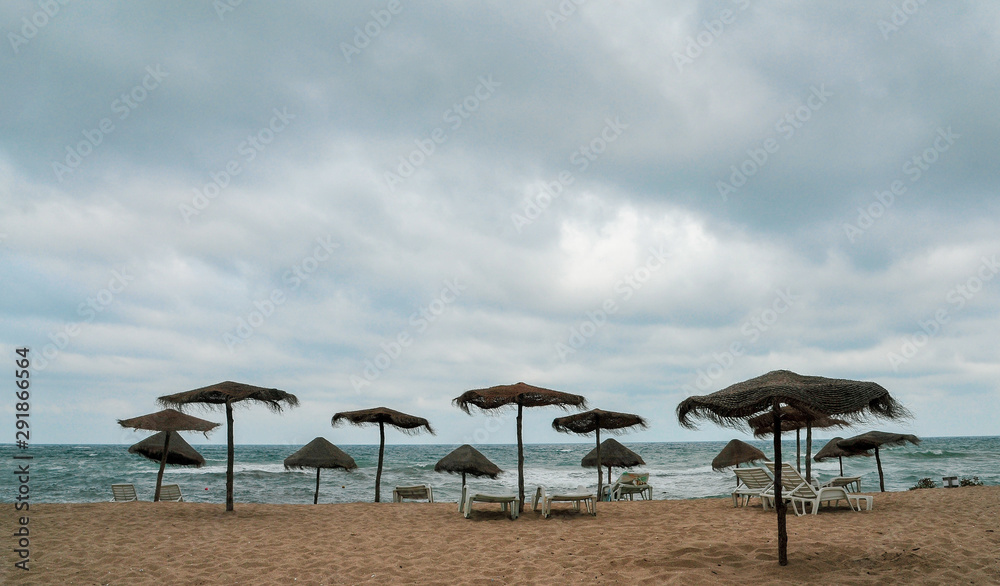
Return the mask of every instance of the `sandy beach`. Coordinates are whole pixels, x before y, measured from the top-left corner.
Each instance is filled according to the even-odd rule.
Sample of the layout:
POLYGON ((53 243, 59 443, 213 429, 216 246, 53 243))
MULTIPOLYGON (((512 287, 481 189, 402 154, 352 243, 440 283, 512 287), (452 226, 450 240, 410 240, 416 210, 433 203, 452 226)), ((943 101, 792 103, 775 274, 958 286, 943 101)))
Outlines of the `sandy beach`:
POLYGON ((307 584, 418 583, 422 584, 625 583, 692 584, 709 583, 1000 584, 1000 486, 985 486, 875 494, 875 510, 855 513, 846 508, 821 509, 819 516, 788 516, 789 566, 776 564, 776 516, 758 506, 736 509, 729 499, 670 500, 600 503, 598 517, 575 513, 564 504, 548 520, 528 510, 515 522, 501 516, 498 505, 477 504, 472 519, 463 519, 454 503, 275 505, 237 503, 235 513, 225 514, 223 504, 151 503, 32 504, 30 511, 30 572, 18 570, 10 530, 18 520, 12 504, 3 505, 4 548, 3 584, 307 584))

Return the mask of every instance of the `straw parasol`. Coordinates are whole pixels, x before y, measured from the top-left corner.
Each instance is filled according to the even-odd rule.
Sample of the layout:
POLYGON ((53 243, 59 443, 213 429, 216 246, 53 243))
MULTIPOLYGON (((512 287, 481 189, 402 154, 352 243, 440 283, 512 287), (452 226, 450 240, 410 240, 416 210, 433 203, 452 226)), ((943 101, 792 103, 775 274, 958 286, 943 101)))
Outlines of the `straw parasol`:
POLYGON ((128 452, 146 457, 148 459, 158 463, 163 460, 164 446, 169 445, 165 463, 171 465, 201 467, 205 462, 204 457, 199 453, 178 434, 174 432, 164 431, 155 434, 129 447, 128 452), (165 436, 170 433, 173 437, 168 440, 165 436))
MULTIPOLYGON (((689 397, 679 404, 676 411, 680 425, 693 429, 697 418, 707 419, 720 425, 743 429, 748 419, 770 409, 772 414, 774 429, 781 430, 781 408, 784 403, 802 411, 842 416, 852 420, 859 420, 868 415, 877 417, 896 418, 908 416, 908 411, 889 395, 888 391, 876 383, 800 375, 786 370, 778 370, 738 383, 709 395, 689 397)), ((781 496, 781 446, 780 432, 774 434, 775 479, 774 486, 778 525, 778 556, 780 565, 787 565, 786 506, 781 496)))
MULTIPOLYGON (((601 465, 606 467, 608 472, 608 484, 611 485, 611 467, 628 468, 640 465, 645 465, 644 461, 637 453, 626 447, 613 438, 609 438, 600 444, 601 465)), ((581 461, 581 466, 586 467, 597 467, 597 460, 598 448, 594 448, 583 457, 581 461)))
POLYGON ((388 424, 398 428, 402 433, 413 434, 419 433, 422 427, 431 434, 435 433, 426 419, 410 415, 383 407, 378 407, 362 410, 336 413, 331 420, 331 425, 335 427, 346 421, 352 424, 361 426, 366 425, 378 425, 380 432, 380 442, 375 489, 375 502, 380 502, 380 483, 383 464, 383 458, 385 442, 384 426, 388 424))
POLYGON ((843 457, 851 457, 860 455, 870 457, 874 454, 868 451, 848 451, 841 448, 836 444, 844 439, 838 436, 831 439, 812 459, 817 462, 822 462, 828 459, 834 458, 838 458, 840 467, 840 476, 844 476, 843 465, 843 457))
POLYGON ((283 463, 286 470, 293 469, 316 468, 316 488, 314 496, 314 504, 318 504, 318 498, 320 482, 320 472, 322 468, 341 468, 348 470, 358 468, 353 458, 331 443, 323 437, 318 437, 313 440, 288 457, 284 459, 283 463))
POLYGON ((513 405, 517 406, 516 428, 518 451, 518 468, 519 510, 523 511, 524 499, 524 462, 522 432, 522 416, 524 407, 536 407, 555 406, 565 409, 571 406, 586 408, 586 400, 583 396, 566 393, 534 386, 521 382, 510 385, 500 385, 488 388, 469 390, 453 400, 453 404, 469 414, 471 406, 484 410, 501 409, 513 405))
POLYGON ((466 444, 454 450, 437 462, 434 469, 437 472, 460 473, 462 477, 462 486, 466 485, 466 474, 478 477, 488 477, 494 480, 503 471, 480 452, 470 445, 466 444))
MULTIPOLYGON (((811 468, 812 428, 850 427, 851 423, 845 420, 830 417, 824 414, 804 411, 788 406, 781 408, 782 419, 781 426, 781 432, 796 431, 796 468, 801 474, 801 441, 800 432, 802 428, 806 428, 806 479, 811 481, 811 468)), ((771 414, 763 412, 763 414, 750 418, 747 423, 753 430, 755 437, 760 438, 766 437, 772 434, 774 428, 771 414)))
POLYGON ((916 435, 892 433, 877 431, 872 431, 837 442, 837 446, 845 451, 854 452, 874 450, 879 475, 881 492, 885 492, 883 472, 880 459, 879 450, 880 446, 902 446, 908 442, 917 445, 921 441, 916 435))
POLYGON ((648 426, 646 421, 638 415, 593 409, 588 411, 554 419, 551 426, 557 431, 585 435, 595 431, 596 435, 595 448, 597 452, 597 459, 598 495, 602 495, 602 481, 600 439, 600 430, 605 429, 615 433, 622 433, 627 429, 636 427, 644 428, 648 426))
POLYGON ((728 443, 712 461, 712 470, 720 471, 730 467, 738 467, 740 463, 752 462, 760 460, 767 460, 766 455, 759 449, 738 439, 733 439, 728 443))
MULTIPOLYGON (((159 500, 160 492, 165 465, 172 450, 170 445, 175 432, 182 431, 195 431, 202 432, 207 439, 207 433, 217 428, 219 424, 188 415, 173 409, 167 409, 157 412, 137 417, 117 421, 121 426, 151 431, 158 431, 167 432, 158 440, 162 442, 160 453, 160 466, 157 476, 156 488, 154 494, 154 503, 159 500)), ((156 433, 153 437, 159 437, 156 433)))
POLYGON ((226 492, 226 511, 231 513, 234 509, 233 503, 234 459, 233 412, 233 405, 240 402, 249 401, 262 404, 273 412, 280 413, 286 405, 293 407, 298 405, 298 400, 295 395, 273 388, 265 388, 238 382, 227 381, 181 393, 159 397, 158 402, 165 406, 177 406, 182 409, 191 404, 200 404, 208 406, 224 405, 227 421, 227 469, 226 492))

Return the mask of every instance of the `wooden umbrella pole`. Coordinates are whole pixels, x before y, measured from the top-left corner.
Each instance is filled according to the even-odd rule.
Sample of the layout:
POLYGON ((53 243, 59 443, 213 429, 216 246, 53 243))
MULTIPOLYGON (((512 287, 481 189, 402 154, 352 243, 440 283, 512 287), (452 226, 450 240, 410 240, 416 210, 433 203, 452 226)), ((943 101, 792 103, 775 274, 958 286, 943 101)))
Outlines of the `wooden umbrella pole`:
POLYGON ((806 448, 806 458, 805 462, 806 474, 806 478, 807 482, 811 482, 811 451, 812 445, 811 422, 807 421, 806 448))
POLYGON ((600 425, 598 424, 596 431, 596 440, 597 444, 596 448, 597 452, 597 466, 598 488, 597 493, 599 501, 602 494, 602 482, 603 476, 600 469, 601 463, 601 456, 600 433, 600 425))
MULTIPOLYGON (((779 565, 784 566, 788 564, 787 553, 787 542, 786 519, 787 508, 782 497, 781 470, 782 466, 781 455, 781 444, 780 433, 774 433, 774 456, 775 462, 774 485, 775 506, 778 525, 778 549, 779 565)), ((773 405, 773 421, 774 429, 780 431, 781 416, 779 404, 779 399, 775 398, 773 405)))
POLYGON ((803 472, 802 471, 801 466, 801 449, 800 445, 801 441, 800 436, 800 429, 796 429, 796 468, 799 473, 803 472))
POLYGON ((166 431, 162 454, 156 483, 156 487, 154 497, 154 502, 158 502, 160 497, 162 479, 167 458, 172 431, 166 431))
POLYGON ((843 467, 843 461, 842 456, 838 456, 839 463, 840 467, 840 476, 842 477, 844 476, 843 467))
POLYGON ((379 423, 380 435, 380 445, 378 459, 375 490, 375 501, 376 503, 380 502, 380 482, 383 465, 383 458, 385 441, 384 430, 384 423, 380 421, 379 423))
POLYGON ((522 434, 522 404, 518 401, 518 412, 516 420, 516 424, 518 451, 518 468, 519 512, 523 512, 524 496, 524 460, 522 434))
POLYGON ((875 448, 875 454, 880 483, 880 491, 885 493, 884 483, 884 479, 883 472, 881 464, 879 450, 878 445, 875 448))
POLYGON ((320 474, 321 468, 317 467, 316 478, 316 487, 314 495, 314 504, 318 504, 318 498, 320 483, 320 474))
POLYGON ((231 402, 227 399, 226 404, 227 430, 227 466, 226 489, 226 511, 230 512, 234 511, 233 493, 234 473, 234 443, 233 420, 233 414, 231 402))

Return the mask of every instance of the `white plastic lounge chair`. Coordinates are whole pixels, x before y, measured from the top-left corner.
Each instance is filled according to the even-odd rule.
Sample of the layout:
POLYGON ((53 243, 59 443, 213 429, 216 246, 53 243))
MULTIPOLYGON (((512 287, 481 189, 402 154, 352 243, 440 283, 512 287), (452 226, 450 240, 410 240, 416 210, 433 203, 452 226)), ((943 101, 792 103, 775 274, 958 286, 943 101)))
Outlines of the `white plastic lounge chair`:
MULTIPOLYGON (((861 477, 859 476, 847 477, 839 476, 830 479, 820 484, 821 487, 827 487, 831 486, 836 487, 842 487, 850 493, 854 493, 861 492, 861 477)), ((813 480, 818 482, 818 478, 813 480)))
POLYGON ((551 514, 551 506, 552 502, 574 502, 574 508, 578 513, 581 509, 580 506, 581 502, 585 504, 588 513, 596 516, 596 494, 587 490, 584 486, 578 486, 575 491, 570 491, 554 493, 547 493, 545 486, 538 486, 533 501, 533 510, 537 511, 540 503, 541 505, 543 518, 548 518, 551 514))
POLYGON ((627 496, 629 500, 634 500, 634 495, 638 494, 645 500, 652 500, 652 487, 648 483, 648 473, 623 473, 615 483, 609 487, 605 487, 607 497, 613 501, 621 500, 627 496))
POLYGON ((734 507, 743 506, 748 506, 750 499, 755 497, 760 498, 764 509, 768 510, 768 500, 762 497, 763 491, 771 487, 774 481, 765 469, 758 467, 748 467, 746 468, 735 468, 734 471, 741 484, 732 493, 734 507))
POLYGON ((161 486, 160 495, 160 501, 167 501, 182 502, 183 500, 180 488, 178 484, 167 484, 161 486))
POLYGON ((112 484, 111 486, 113 494, 112 502, 125 502, 136 501, 138 500, 134 485, 132 484, 112 484))
MULTIPOLYGON (((838 502, 842 500, 847 502, 852 511, 857 512, 847 491, 842 487, 815 487, 807 482, 796 469, 787 463, 783 463, 781 472, 782 496, 783 500, 790 500, 797 517, 806 514, 808 505, 812 504, 812 513, 817 514, 822 503, 838 502), (801 513, 798 509, 801 504, 801 513)), ((774 485, 762 493, 762 499, 774 500, 774 485)), ((766 462, 768 469, 774 472, 774 462, 766 462)))
POLYGON ((460 512, 463 512, 465 518, 470 518, 472 510, 472 503, 476 502, 495 503, 500 503, 502 512, 508 512, 512 520, 517 519, 519 515, 519 499, 518 495, 513 493, 507 494, 494 494, 474 492, 466 485, 463 486, 462 501, 460 504, 460 512))
POLYGON ((393 491, 393 502, 402 503, 403 499, 418 500, 425 500, 431 503, 434 503, 433 492, 431 485, 418 485, 412 486, 395 487, 393 491))

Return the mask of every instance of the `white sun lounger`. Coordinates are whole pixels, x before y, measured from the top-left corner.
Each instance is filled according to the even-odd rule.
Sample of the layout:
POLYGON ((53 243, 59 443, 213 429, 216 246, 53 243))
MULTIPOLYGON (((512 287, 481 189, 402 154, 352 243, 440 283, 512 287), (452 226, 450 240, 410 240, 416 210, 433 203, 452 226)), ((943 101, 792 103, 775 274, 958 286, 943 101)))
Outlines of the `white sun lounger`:
POLYGON ((133 484, 113 484, 111 485, 113 496, 112 502, 129 502, 138 500, 135 488, 133 484))
POLYGON ((166 484, 161 486, 160 495, 160 501, 166 501, 183 502, 183 500, 180 488, 178 484, 166 484))
POLYGON ((551 506, 552 502, 573 502, 575 510, 579 512, 581 502, 586 505, 587 512, 596 516, 596 494, 589 491, 584 486, 580 486, 574 491, 562 492, 547 494, 545 486, 538 486, 533 501, 533 510, 537 510, 540 503, 541 504, 543 517, 548 518, 551 514, 551 506))
POLYGON ((434 503, 433 492, 431 485, 416 485, 412 486, 395 487, 393 491, 393 501, 399 503, 403 502, 403 499, 418 500, 425 500, 431 503, 434 503))
POLYGON ((735 468, 734 472, 742 484, 732 492, 734 507, 743 506, 748 506, 750 499, 755 497, 760 498, 763 504, 763 507, 766 511, 768 507, 768 501, 762 495, 763 491, 771 487, 773 483, 773 480, 765 469, 758 467, 748 467, 746 468, 735 468))
MULTIPOLYGON (((791 501, 795 512, 798 517, 807 513, 807 505, 812 505, 812 513, 817 514, 822 503, 838 502, 842 500, 847 502, 852 511, 857 512, 855 506, 845 488, 841 487, 815 487, 806 481, 796 469, 787 463, 783 463, 781 473, 782 499, 791 501), (798 509, 801 504, 801 513, 798 509)), ((762 498, 774 500, 774 485, 762 493, 762 498)), ((774 462, 767 462, 768 469, 774 472, 774 462)), ((868 508, 870 509, 871 503, 867 502, 868 508)))
POLYGON ((512 520, 517 519, 519 515, 519 498, 517 494, 496 494, 473 492, 466 484, 463 488, 462 499, 460 503, 460 512, 463 512, 465 518, 470 518, 472 510, 472 503, 476 502, 493 503, 500 503, 502 512, 508 512, 512 520))

